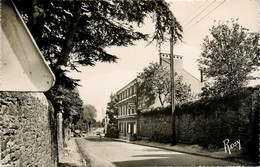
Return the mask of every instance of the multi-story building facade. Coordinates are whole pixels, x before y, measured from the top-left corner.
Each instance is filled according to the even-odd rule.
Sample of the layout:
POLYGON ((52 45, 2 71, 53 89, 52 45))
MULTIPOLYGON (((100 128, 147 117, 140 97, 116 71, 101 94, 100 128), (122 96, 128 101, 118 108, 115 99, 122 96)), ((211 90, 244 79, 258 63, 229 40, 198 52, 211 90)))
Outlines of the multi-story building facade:
MULTIPOLYGON (((137 123, 138 125, 137 116, 137 108, 141 111, 149 110, 150 107, 156 107, 161 106, 161 105, 157 96, 156 98, 152 100, 152 104, 148 104, 146 100, 142 95, 138 89, 138 79, 134 79, 129 83, 118 91, 116 93, 118 100, 117 107, 118 105, 118 124, 119 134, 120 138, 130 139, 133 135, 138 133, 137 130, 137 123)), ((177 74, 183 76, 183 82, 191 86, 191 91, 196 94, 201 92, 202 82, 193 76, 183 69, 183 61, 182 56, 174 55, 174 69, 177 74)), ((160 65, 167 67, 170 67, 170 55, 168 54, 161 54, 160 57, 160 65)))
POLYGON ((126 138, 128 139, 137 133, 137 104, 138 102, 137 97, 138 99, 137 92, 137 79, 135 79, 129 83, 118 91, 117 93, 118 103, 117 102, 118 110, 118 124, 119 134, 120 138, 126 138))

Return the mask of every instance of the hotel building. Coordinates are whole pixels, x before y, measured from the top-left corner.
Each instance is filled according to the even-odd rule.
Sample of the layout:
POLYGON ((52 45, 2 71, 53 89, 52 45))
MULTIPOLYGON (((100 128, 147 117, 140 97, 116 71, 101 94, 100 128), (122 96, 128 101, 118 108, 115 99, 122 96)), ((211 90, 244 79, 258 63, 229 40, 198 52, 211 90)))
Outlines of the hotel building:
POLYGON ((135 79, 122 88, 117 92, 118 104, 118 120, 119 136, 122 138, 128 138, 128 139, 137 133, 137 118, 136 120, 137 114, 137 101, 138 103, 137 96, 137 79, 135 79))

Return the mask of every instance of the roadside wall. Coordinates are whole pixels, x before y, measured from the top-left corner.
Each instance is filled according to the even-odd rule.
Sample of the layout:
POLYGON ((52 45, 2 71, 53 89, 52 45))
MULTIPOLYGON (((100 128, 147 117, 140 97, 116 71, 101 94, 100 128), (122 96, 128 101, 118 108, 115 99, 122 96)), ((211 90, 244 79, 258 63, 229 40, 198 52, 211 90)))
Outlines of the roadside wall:
POLYGON ((176 135, 179 142, 191 144, 199 143, 201 145, 205 147, 209 147, 214 146, 219 147, 223 147, 223 142, 225 139, 229 139, 230 143, 234 142, 239 139, 241 140, 242 147, 249 149, 252 147, 254 136, 259 131, 255 131, 256 126, 258 126, 256 118, 258 117, 259 106, 258 107, 257 102, 259 104, 259 91, 255 89, 248 89, 241 92, 237 95, 229 96, 220 98, 216 98, 211 100, 203 100, 192 103, 189 103, 176 108, 175 118, 176 120, 176 135))
POLYGON ((47 101, 46 97, 41 93, 28 93, 6 92, 0 92, 0 118, 1 154, 1 165, 3 166, 51 166, 49 167, 57 166, 57 143, 55 139, 55 134, 54 130, 55 124, 54 110, 47 101))
POLYGON ((155 141, 165 143, 170 143, 172 140, 172 127, 171 108, 168 108, 164 109, 156 109, 152 111, 148 112, 142 113, 138 117, 138 125, 137 130, 138 138, 142 138, 147 139, 151 141, 155 141))
MULTIPOLYGON (((223 142, 226 138, 230 140, 230 144, 239 139, 241 140, 241 146, 255 155, 258 155, 257 150, 259 141, 258 140, 259 128, 258 124, 259 108, 259 90, 254 88, 241 91, 238 95, 234 95, 225 97, 208 100, 202 100, 195 102, 185 104, 181 106, 176 106, 175 113, 176 138, 178 143, 193 144, 198 144, 205 147, 214 147, 218 148, 223 147, 223 142)), ((165 109, 151 111, 147 113, 140 113, 138 121, 138 136, 140 137, 159 142, 171 142, 171 128, 172 130, 171 122, 171 106, 165 109)))

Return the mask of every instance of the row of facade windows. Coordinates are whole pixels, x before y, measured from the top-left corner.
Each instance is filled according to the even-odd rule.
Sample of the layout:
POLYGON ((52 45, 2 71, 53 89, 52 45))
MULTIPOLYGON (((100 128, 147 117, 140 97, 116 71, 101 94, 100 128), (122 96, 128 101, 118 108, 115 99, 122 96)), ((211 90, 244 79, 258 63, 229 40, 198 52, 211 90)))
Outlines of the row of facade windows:
POLYGON ((122 134, 124 131, 124 126, 127 126, 125 128, 126 132, 130 134, 132 130, 132 133, 136 133, 136 124, 133 122, 128 122, 126 123, 119 123, 119 130, 122 134), (133 126, 131 126, 132 123, 133 126))
POLYGON ((135 83, 134 85, 131 86, 120 93, 119 92, 118 97, 119 101, 120 101, 129 97, 135 94, 136 94, 137 87, 135 83))
POLYGON ((118 111, 119 116, 126 115, 131 115, 136 113, 136 109, 135 108, 131 108, 127 105, 122 105, 124 106, 119 106, 118 109, 119 113, 118 111))

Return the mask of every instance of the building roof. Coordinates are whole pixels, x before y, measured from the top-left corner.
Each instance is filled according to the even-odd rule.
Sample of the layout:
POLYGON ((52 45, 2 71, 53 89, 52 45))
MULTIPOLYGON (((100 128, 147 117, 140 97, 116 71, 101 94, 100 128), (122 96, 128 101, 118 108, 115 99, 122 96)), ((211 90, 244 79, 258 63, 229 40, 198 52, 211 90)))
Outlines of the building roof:
POLYGON ((121 93, 121 91, 125 90, 125 89, 134 83, 137 82, 137 78, 136 78, 130 82, 126 85, 117 91, 117 95, 119 93, 121 93))

